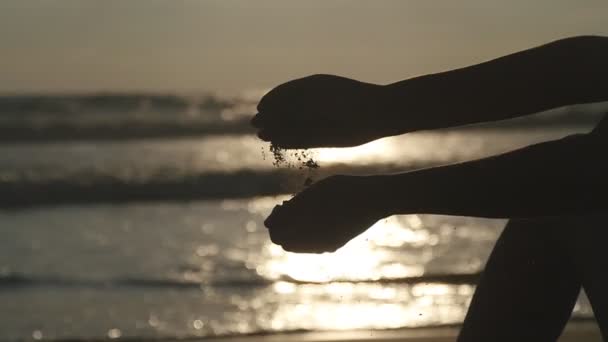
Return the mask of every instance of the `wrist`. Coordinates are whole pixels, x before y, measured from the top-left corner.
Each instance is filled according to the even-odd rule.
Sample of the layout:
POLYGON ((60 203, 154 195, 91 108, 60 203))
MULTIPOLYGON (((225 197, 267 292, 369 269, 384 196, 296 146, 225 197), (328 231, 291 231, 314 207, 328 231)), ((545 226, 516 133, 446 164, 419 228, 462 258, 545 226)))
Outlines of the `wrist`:
POLYGON ((398 213, 396 204, 400 201, 396 198, 398 190, 392 186, 393 180, 390 175, 374 175, 372 176, 360 176, 358 181, 361 185, 363 202, 366 208, 370 210, 371 215, 377 217, 375 218, 380 219, 394 215, 398 213))
POLYGON ((398 83, 383 85, 377 90, 378 105, 376 109, 376 115, 381 115, 381 118, 385 125, 390 127, 392 135, 396 135, 408 133, 434 127, 427 121, 430 119, 428 109, 431 104, 424 102, 429 96, 425 92, 427 82, 419 79, 413 82, 409 80, 398 83), (413 87, 415 82, 420 82, 424 84, 413 87))
POLYGON ((415 171, 399 174, 370 176, 367 181, 366 179, 370 201, 370 206, 379 218, 382 218, 394 215, 402 215, 424 213, 429 209, 432 189, 432 184, 424 180, 424 174, 419 171, 415 171))
POLYGON ((391 85, 380 85, 375 89, 374 96, 374 101, 375 103, 373 115, 378 118, 376 122, 383 125, 383 129, 389 130, 388 134, 393 135, 397 135, 409 132, 406 120, 403 120, 405 116, 403 114, 403 103, 406 99, 400 93, 396 88, 391 85))

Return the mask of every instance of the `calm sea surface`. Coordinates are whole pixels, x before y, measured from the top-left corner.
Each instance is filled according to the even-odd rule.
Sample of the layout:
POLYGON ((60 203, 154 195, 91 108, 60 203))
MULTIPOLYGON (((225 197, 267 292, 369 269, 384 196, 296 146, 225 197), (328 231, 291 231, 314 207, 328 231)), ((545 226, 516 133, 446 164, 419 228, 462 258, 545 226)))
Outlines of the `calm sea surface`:
MULTIPOLYGON (((59 205, 23 203, 0 208, 0 340, 207 336, 300 330, 373 329, 428 326, 461 322, 474 289, 474 277, 481 269, 506 221, 429 215, 395 216, 382 220, 334 254, 315 255, 287 253, 270 242, 262 222, 275 204, 291 195, 287 193, 268 196, 237 192, 243 186, 275 177, 268 147, 251 135, 231 133, 193 137, 12 142, 0 144, 0 184, 7 192, 1 196, 9 198, 25 191, 36 199, 64 188, 93 189, 75 193, 59 205), (187 200, 169 194, 139 201, 128 192, 133 183, 140 189, 156 189, 167 183, 188 186, 197 195, 187 200), (213 190, 213 197, 197 188, 197 184, 213 190), (124 186, 113 192, 112 183, 124 186)), ((478 129, 415 134, 385 139, 352 149, 322 149, 310 151, 324 170, 358 171, 392 171, 472 159, 585 130, 585 127, 541 129, 532 127, 517 129, 478 129)), ((575 316, 590 317, 591 308, 583 296, 575 308, 575 316)), ((300 183, 311 174, 307 170, 294 170, 291 178, 300 183)))

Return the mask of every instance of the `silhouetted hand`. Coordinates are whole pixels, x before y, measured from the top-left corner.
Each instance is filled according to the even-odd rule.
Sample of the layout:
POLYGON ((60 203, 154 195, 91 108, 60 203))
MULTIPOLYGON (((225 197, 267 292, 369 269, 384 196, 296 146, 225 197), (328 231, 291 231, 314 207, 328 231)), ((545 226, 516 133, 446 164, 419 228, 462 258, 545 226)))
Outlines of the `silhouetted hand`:
POLYGON ((314 75, 282 84, 273 89, 262 98, 258 106, 259 113, 252 119, 252 124, 259 129, 258 136, 263 140, 272 142, 276 146, 286 148, 338 147, 356 146, 390 134, 386 132, 393 129, 391 124, 385 120, 379 119, 377 106, 381 105, 382 86, 331 75, 314 75))
POLYGON ((332 252, 341 247, 353 238, 363 232, 384 216, 380 210, 375 209, 375 200, 372 195, 371 187, 367 187, 365 177, 345 176, 331 176, 314 184, 290 200, 276 206, 265 222, 270 234, 271 240, 276 244, 281 245, 286 251, 315 253, 332 252))

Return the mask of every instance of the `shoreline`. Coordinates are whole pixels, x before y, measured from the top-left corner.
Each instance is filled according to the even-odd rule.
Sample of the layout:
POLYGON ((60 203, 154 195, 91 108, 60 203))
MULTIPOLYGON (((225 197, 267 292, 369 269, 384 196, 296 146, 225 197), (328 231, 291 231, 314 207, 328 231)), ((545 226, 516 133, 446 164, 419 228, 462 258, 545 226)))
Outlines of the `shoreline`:
MULTIPOLYGON (((456 340, 460 328, 459 324, 455 326, 451 326, 411 328, 380 330, 340 331, 314 332, 310 332, 262 335, 206 338, 194 339, 192 340, 203 342, 277 342, 281 341, 288 342, 302 341, 315 342, 394 342, 398 341, 407 342, 452 342, 456 340)), ((595 319, 585 319, 581 320, 575 319, 568 323, 558 342, 572 342, 601 341, 601 335, 595 319)), ((178 342, 181 340, 168 340, 171 342, 178 342)))

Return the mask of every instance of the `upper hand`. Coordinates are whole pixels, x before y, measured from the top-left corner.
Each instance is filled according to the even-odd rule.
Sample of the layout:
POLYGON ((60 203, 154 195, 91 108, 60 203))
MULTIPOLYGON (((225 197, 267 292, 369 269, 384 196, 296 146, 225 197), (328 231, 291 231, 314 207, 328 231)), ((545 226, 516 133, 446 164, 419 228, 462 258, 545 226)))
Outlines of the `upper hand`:
POLYGON ((330 75, 313 75, 282 84, 273 89, 262 98, 258 106, 259 113, 252 119, 252 124, 259 129, 258 136, 263 140, 272 142, 276 146, 286 148, 343 147, 359 145, 388 135, 382 125, 386 126, 384 120, 378 119, 377 108, 382 86, 361 82, 347 78, 330 75))

